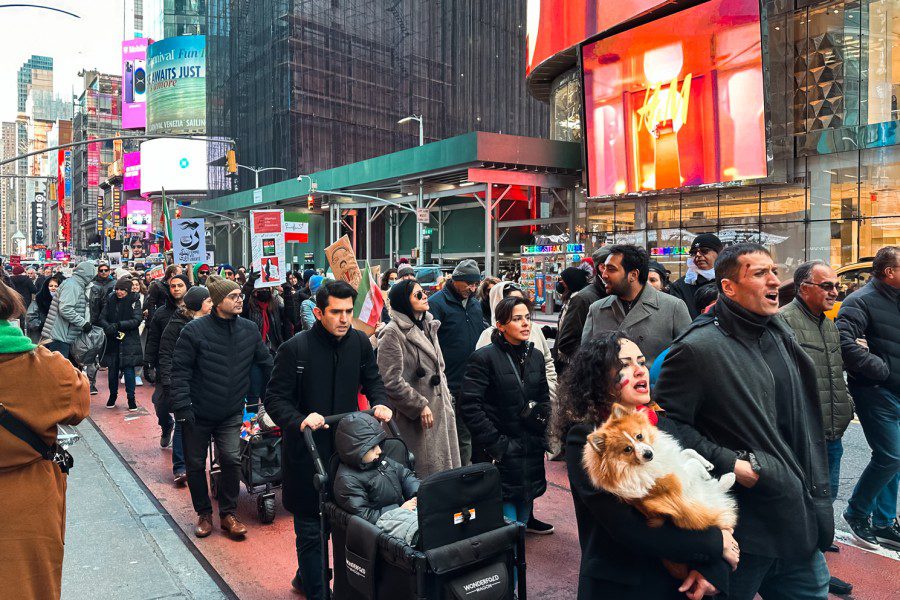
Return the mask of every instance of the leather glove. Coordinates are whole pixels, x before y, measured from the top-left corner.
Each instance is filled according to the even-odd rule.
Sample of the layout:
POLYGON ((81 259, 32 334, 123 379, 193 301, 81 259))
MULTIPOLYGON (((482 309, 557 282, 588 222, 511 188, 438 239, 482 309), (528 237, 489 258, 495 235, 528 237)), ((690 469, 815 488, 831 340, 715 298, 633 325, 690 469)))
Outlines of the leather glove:
POLYGON ((89 333, 92 329, 92 325, 90 322, 86 322, 82 327, 81 329, 84 334, 85 334, 89 333))
POLYGON ((192 407, 180 409, 175 411, 175 418, 176 422, 180 422, 184 424, 191 425, 195 424, 195 417, 192 407))
POLYGON ((153 368, 150 363, 144 363, 143 368, 143 375, 145 380, 152 384, 155 383, 156 378, 154 373, 153 368))
POLYGON ((248 278, 248 283, 252 283, 259 279, 261 276, 261 272, 255 271, 251 271, 248 278))
POLYGON ((507 450, 510 442, 506 436, 501 436, 495 444, 486 449, 488 455, 492 458, 495 463, 500 463, 507 450))

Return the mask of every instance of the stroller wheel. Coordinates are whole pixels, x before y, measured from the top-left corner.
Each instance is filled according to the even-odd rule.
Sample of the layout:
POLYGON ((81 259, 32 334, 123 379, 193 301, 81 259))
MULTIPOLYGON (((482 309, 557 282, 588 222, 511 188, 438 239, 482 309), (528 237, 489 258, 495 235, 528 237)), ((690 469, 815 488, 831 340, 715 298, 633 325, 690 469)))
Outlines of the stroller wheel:
POLYGON ((210 476, 210 494, 213 499, 218 499, 219 477, 220 476, 218 472, 211 472, 209 478, 210 476))
POLYGON ((273 522, 275 518, 276 508, 274 495, 260 494, 257 498, 257 508, 259 521, 264 524, 269 524, 273 522))

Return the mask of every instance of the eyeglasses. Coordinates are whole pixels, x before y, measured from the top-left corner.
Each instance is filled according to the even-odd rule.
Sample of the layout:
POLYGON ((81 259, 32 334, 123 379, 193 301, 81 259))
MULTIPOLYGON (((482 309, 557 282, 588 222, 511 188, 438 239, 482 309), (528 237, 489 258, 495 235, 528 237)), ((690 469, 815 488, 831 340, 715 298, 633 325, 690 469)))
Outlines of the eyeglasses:
POLYGON ((837 283, 831 282, 814 283, 809 281, 801 282, 801 285, 809 285, 817 287, 821 289, 826 292, 830 292, 834 291, 839 288, 837 283))
POLYGON ((241 301, 245 300, 245 294, 241 293, 237 293, 239 294, 228 294, 225 298, 234 302, 241 301))
POLYGON ((690 249, 689 256, 701 255, 705 256, 711 252, 712 252, 712 249, 700 247, 695 249, 690 249))
POLYGON ((417 300, 421 300, 427 297, 427 296, 424 291, 420 290, 419 291, 414 293, 413 295, 417 300))

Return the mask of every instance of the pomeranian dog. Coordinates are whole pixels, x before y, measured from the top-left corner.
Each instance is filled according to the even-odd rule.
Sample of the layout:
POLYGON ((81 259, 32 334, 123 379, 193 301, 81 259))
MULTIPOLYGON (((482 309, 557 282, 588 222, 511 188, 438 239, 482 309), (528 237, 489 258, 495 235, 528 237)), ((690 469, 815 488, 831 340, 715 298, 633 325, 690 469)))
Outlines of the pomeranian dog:
MULTIPOLYGON (((649 526, 659 527, 669 518, 677 527, 690 530, 701 530, 711 527, 733 530, 737 522, 737 503, 727 492, 735 482, 735 474, 729 473, 717 480, 708 473, 714 466, 692 449, 683 449, 674 438, 652 426, 647 416, 616 403, 612 407, 609 419, 587 437, 588 444, 583 455, 583 465, 593 485, 614 495, 636 508, 647 517, 649 526)), ((684 566, 664 561, 669 571, 676 577, 685 577, 688 571, 684 566)))

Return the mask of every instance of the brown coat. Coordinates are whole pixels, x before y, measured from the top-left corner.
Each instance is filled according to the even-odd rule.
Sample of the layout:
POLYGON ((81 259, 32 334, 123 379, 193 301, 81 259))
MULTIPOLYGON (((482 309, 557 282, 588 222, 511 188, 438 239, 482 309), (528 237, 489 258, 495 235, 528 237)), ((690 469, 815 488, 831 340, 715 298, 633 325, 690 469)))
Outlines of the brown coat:
MULTIPOLYGON (((11 434, 4 428, 0 428, 0 558, 0 582, 15 588, 15 598, 43 600, 60 597, 65 526, 65 506, 66 478, 56 465, 43 459, 29 446, 11 434)), ((39 347, 35 351, 15 354, 0 354, 0 401, 9 412, 24 422, 50 445, 57 438, 56 424, 77 424, 88 414, 90 401, 88 379, 58 353, 39 347)))
POLYGON ((415 467, 417 476, 422 479, 433 473, 461 466, 455 415, 445 373, 445 364, 436 333, 441 324, 429 313, 425 313, 424 331, 415 326, 409 317, 392 310, 390 323, 380 332, 377 359, 379 369, 392 406, 395 410, 395 418, 403 440, 416 458, 415 467), (433 412, 434 426, 430 429, 423 429, 420 418, 421 412, 427 406, 433 412), (436 373, 440 375, 440 386, 430 386, 430 377, 436 373), (426 374, 420 378, 413 376, 420 365, 426 374))

